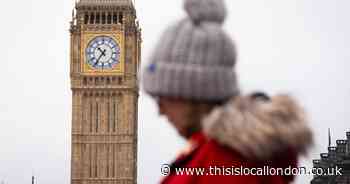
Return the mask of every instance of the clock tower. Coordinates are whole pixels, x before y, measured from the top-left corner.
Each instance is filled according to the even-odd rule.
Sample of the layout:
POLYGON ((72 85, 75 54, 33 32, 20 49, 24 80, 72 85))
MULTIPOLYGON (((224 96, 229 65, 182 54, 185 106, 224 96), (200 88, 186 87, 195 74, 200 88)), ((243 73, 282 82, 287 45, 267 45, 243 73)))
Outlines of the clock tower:
POLYGON ((135 7, 131 0, 79 0, 73 12, 73 17, 70 30, 71 36, 70 74, 71 78, 72 100, 72 130, 71 175, 71 184, 137 184, 137 134, 138 78, 141 50, 141 30, 137 20, 135 7))

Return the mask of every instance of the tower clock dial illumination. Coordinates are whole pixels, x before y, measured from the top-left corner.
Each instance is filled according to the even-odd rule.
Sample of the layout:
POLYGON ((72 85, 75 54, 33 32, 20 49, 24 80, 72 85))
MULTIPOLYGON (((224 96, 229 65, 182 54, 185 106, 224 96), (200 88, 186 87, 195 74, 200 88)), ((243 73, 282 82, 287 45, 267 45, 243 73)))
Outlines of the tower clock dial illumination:
POLYGON ((86 60, 89 65, 90 66, 95 69, 111 69, 115 67, 120 61, 120 48, 116 41, 112 38, 108 36, 98 36, 93 39, 88 45, 86 49, 86 60))

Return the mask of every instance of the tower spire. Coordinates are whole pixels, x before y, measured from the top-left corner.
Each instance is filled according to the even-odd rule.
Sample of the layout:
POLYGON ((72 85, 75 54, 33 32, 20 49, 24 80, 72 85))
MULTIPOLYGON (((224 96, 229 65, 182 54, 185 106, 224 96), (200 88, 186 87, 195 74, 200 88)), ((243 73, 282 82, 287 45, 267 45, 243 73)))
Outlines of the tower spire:
POLYGON ((328 141, 328 147, 331 147, 331 131, 329 127, 328 129, 328 139, 329 143, 328 141))

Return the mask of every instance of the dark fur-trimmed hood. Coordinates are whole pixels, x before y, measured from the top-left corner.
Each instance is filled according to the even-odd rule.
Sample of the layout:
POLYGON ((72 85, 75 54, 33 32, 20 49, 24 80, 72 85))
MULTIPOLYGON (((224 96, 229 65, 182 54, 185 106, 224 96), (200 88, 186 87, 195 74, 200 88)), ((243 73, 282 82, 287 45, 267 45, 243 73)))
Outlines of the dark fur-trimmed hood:
POLYGON ((240 96, 233 98, 227 105, 214 109, 203 121, 203 128, 206 135, 210 138, 225 146, 229 147, 243 155, 244 157, 262 160, 270 158, 279 153, 288 149, 292 149, 298 153, 305 153, 307 149, 312 143, 312 133, 308 126, 307 120, 303 110, 289 95, 279 95, 271 98, 262 96, 250 95, 252 96, 240 96))

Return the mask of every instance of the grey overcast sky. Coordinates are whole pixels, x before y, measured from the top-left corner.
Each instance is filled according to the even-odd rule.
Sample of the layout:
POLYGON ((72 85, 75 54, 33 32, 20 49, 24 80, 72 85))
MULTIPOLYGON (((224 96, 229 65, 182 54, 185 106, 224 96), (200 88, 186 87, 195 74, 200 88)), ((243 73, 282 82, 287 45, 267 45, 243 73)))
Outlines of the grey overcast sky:
MULTIPOLYGON (((237 69, 243 91, 247 93, 258 89, 274 94, 281 92, 290 92, 306 107, 311 121, 310 125, 314 131, 316 142, 308 157, 302 160, 301 165, 311 167, 311 159, 319 157, 319 152, 326 151, 328 127, 332 128, 333 139, 345 138, 345 131, 349 130, 350 114, 350 78, 350 39, 349 12, 350 0, 295 0, 291 1, 271 0, 227 0, 229 16, 224 27, 237 43, 239 58, 237 69)), ((29 183, 32 173, 38 177, 38 184, 69 184, 70 158, 71 96, 69 78, 69 22, 74 4, 73 0, 18 0, 16 1, 3 1, 0 7, 0 90, 0 179, 7 184, 29 183)), ((142 93, 139 102, 139 140, 138 175, 139 183, 146 184, 157 183, 160 178, 160 168, 161 164, 170 162, 184 145, 184 141, 176 133, 164 118, 158 116, 156 106, 148 96, 142 93)), ((136 6, 143 31, 143 62, 146 63, 151 51, 161 32, 171 23, 183 17, 182 0, 165 1, 161 0, 136 0, 136 6)), ((303 176, 298 178, 296 184, 307 184, 312 177, 303 176)))

